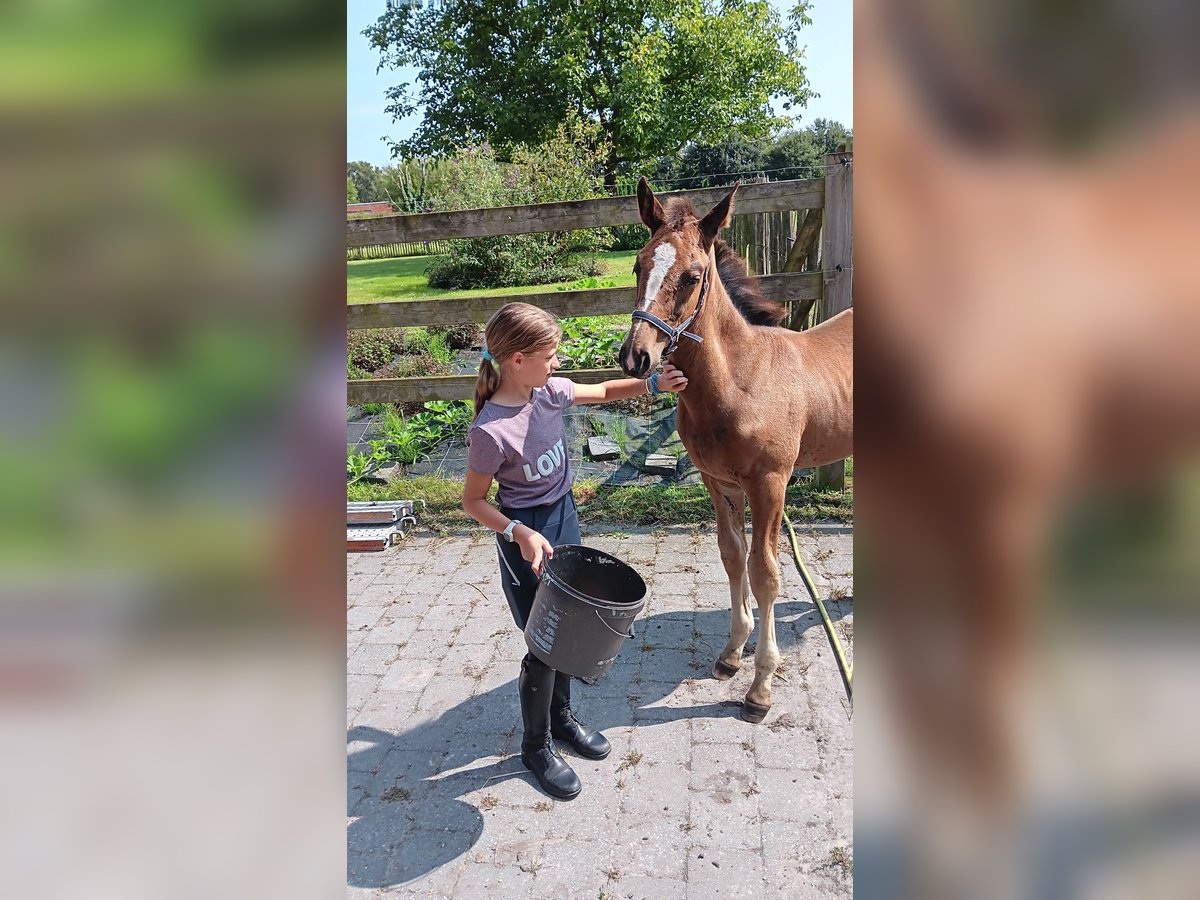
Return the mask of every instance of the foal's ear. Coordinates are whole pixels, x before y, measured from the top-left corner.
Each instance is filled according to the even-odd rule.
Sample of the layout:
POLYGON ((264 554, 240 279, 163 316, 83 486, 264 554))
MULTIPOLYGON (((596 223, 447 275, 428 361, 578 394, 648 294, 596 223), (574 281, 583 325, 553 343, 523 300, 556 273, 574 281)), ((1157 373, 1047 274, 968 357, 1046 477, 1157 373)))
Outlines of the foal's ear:
POLYGON ((665 214, 662 205, 650 188, 645 176, 641 176, 638 183, 637 193, 640 216, 643 222, 649 229, 652 234, 660 228, 665 220, 665 214))
POLYGON ((727 226, 731 217, 734 196, 741 183, 737 182, 730 193, 705 215, 699 224, 704 244, 706 250, 711 247, 721 229, 727 226))

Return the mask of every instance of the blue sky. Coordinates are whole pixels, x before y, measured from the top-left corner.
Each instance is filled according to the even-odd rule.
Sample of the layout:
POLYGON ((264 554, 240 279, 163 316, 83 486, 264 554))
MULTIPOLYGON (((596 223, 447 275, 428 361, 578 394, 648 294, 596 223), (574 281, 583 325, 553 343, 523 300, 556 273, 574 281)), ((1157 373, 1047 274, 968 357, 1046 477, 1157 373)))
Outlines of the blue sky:
MULTIPOLYGON (((391 163, 384 135, 396 139, 409 136, 419 122, 419 114, 396 123, 385 112, 384 90, 392 84, 413 78, 413 69, 386 70, 377 74, 378 57, 360 33, 381 15, 385 7, 385 0, 347 0, 347 160, 366 160, 379 166, 391 163)), ((810 102, 799 118, 800 125, 822 117, 853 126, 852 73, 852 0, 814 0, 811 13, 813 24, 801 32, 806 48, 806 67, 810 86, 822 96, 810 102)), ((788 0, 771 0, 773 6, 785 13, 788 0)))

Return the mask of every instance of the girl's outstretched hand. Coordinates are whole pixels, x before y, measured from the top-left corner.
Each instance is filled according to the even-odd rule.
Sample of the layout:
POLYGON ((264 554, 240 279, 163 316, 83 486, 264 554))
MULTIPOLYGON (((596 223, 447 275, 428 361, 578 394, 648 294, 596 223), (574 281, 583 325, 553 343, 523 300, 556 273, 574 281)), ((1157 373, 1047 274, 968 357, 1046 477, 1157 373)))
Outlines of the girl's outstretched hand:
POLYGON ((535 575, 540 578, 544 560, 553 557, 553 548, 540 532, 526 527, 521 527, 521 534, 517 536, 517 541, 524 559, 529 562, 535 575))
POLYGON ((664 391, 680 392, 684 390, 688 382, 687 378, 681 370, 669 362, 664 362, 662 372, 659 376, 657 383, 659 390, 664 391))

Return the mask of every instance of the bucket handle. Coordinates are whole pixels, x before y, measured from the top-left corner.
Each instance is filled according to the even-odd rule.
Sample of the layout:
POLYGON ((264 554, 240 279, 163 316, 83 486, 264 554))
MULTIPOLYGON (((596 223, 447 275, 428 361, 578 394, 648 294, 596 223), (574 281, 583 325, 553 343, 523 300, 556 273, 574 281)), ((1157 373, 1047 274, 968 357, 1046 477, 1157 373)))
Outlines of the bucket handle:
POLYGON ((615 635, 624 639, 636 637, 633 621, 630 622, 629 630, 627 634, 620 633, 613 629, 611 627, 600 614, 600 610, 594 610, 594 612, 597 617, 606 628, 615 635))

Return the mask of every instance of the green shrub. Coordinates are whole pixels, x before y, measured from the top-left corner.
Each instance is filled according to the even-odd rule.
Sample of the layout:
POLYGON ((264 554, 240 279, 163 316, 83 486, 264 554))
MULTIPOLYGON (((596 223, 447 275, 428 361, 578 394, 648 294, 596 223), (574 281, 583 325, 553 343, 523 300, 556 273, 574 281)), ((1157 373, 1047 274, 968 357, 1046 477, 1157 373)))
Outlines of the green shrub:
POLYGON ((563 245, 559 235, 511 235, 497 237, 477 238, 451 242, 451 252, 447 258, 431 266, 427 272, 430 286, 454 290, 519 286, 529 284, 544 284, 577 279, 585 276, 598 274, 599 269, 595 262, 584 258, 572 258, 563 245))
POLYGON ((454 354, 450 347, 445 330, 439 330, 435 328, 411 328, 406 331, 405 340, 406 346, 411 353, 428 355, 440 363, 448 364, 452 359, 454 354))
POLYGON ((611 249, 619 251, 639 250, 648 242, 650 237, 649 231, 643 224, 631 224, 620 226, 613 226, 608 229, 612 239, 611 249))
POLYGON ((445 343, 451 350, 460 350, 470 348, 480 340, 482 333, 482 327, 472 323, 467 324, 440 326, 430 326, 429 331, 443 335, 445 343))
MULTIPOLYGON (((554 137, 541 145, 512 147, 509 161, 502 161, 490 145, 464 147, 426 176, 425 190, 440 211, 523 205, 598 197, 605 149, 596 126, 573 121, 560 126, 554 137)), ((572 259, 572 253, 605 250, 613 239, 608 229, 582 229, 569 232, 474 238, 451 242, 449 258, 431 267, 428 273, 430 286, 451 289, 503 287, 571 280, 594 272, 594 264, 572 259)))
POLYGON ((366 329, 349 331, 347 336, 348 363, 358 369, 370 372, 376 371, 388 364, 405 349, 405 337, 403 329, 366 329))

